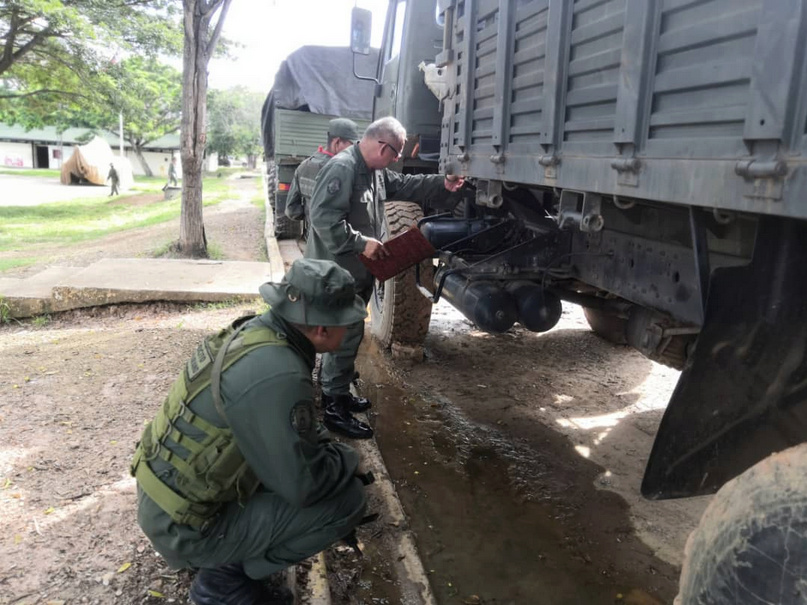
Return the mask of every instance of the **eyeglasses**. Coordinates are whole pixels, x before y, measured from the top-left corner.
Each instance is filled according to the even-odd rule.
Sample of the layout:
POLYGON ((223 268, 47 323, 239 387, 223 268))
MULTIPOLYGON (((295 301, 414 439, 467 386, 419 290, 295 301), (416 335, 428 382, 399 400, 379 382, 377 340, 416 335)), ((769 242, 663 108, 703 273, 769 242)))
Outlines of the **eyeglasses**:
POLYGON ((395 149, 392 145, 384 141, 379 140, 378 142, 382 145, 382 154, 385 148, 389 148, 392 152, 396 161, 400 159, 403 153, 403 148, 399 151, 395 149))

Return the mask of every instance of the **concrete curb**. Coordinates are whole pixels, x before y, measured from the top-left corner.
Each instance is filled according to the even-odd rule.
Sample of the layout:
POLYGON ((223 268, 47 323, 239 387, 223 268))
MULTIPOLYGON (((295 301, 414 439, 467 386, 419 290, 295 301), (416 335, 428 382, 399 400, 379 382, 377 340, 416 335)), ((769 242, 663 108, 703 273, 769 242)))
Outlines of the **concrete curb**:
POLYGON ((174 259, 147 259, 113 258, 98 261, 86 267, 53 266, 27 278, 0 278, 0 296, 13 318, 23 318, 42 314, 103 305, 159 301, 176 302, 217 302, 235 300, 253 300, 259 297, 258 286, 270 278, 272 271, 269 263, 259 262, 174 259))
POLYGON ((402 506, 375 439, 355 441, 350 444, 359 451, 363 462, 362 471, 373 471, 375 479, 372 489, 376 489, 380 495, 383 507, 383 511, 371 511, 382 513, 381 517, 386 524, 399 529, 393 535, 394 550, 391 565, 396 575, 401 592, 401 605, 436 605, 436 601, 432 592, 426 572, 418 553, 413 533, 410 528, 402 506))
POLYGON ((278 242, 274 235, 274 210, 269 201, 267 176, 265 164, 262 169, 262 183, 265 199, 265 227, 264 234, 266 245, 268 261, 270 265, 272 278, 271 281, 276 282, 280 282, 285 273, 284 265, 278 242))

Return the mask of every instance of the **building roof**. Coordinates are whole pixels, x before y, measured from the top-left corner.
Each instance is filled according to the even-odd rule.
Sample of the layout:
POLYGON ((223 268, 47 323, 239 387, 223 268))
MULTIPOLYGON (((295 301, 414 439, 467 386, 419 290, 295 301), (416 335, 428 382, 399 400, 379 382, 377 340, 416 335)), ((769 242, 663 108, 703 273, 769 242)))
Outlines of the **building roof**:
MULTIPOLYGON (((23 127, 18 125, 12 125, 0 122, 0 141, 23 142, 28 142, 53 145, 63 144, 70 145, 81 145, 80 139, 84 140, 92 130, 87 128, 69 128, 60 134, 55 127, 49 127, 27 130, 23 127)), ((146 145, 145 149, 157 150, 162 149, 180 149, 180 138, 178 133, 171 133, 163 136, 146 145)), ((117 148, 119 144, 119 137, 109 132, 101 131, 96 133, 107 141, 112 148, 117 148)), ((131 146, 124 140, 124 147, 131 146)))

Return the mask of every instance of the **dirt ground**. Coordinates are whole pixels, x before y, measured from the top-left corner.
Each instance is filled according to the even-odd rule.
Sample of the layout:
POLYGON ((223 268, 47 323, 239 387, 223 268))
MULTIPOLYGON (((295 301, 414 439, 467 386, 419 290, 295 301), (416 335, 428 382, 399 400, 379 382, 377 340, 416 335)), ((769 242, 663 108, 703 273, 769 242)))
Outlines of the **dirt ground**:
MULTIPOLYGON (((128 463, 144 423, 152 417, 180 367, 201 338, 241 315, 259 308, 257 303, 222 308, 218 305, 190 307, 164 304, 117 306, 63 313, 44 321, 0 326, 0 523, 0 605, 79 603, 136 603, 185 602, 188 574, 167 569, 137 527, 134 514, 134 484, 127 471, 128 463)), ((265 260, 262 211, 249 203, 259 185, 254 178, 235 183, 241 197, 204 210, 208 242, 218 245, 227 260, 265 260)), ((35 254, 63 265, 85 266, 101 258, 145 256, 179 236, 178 222, 117 234, 66 250, 39 248, 35 254)), ((46 266, 42 264, 5 275, 33 274, 46 266)))
POLYGON ((405 365, 372 353, 361 358, 363 392, 378 402, 374 422, 378 441, 409 518, 438 603, 528 604, 533 605, 626 603, 636 605, 673 603, 686 539, 700 517, 709 498, 649 503, 640 496, 640 482, 655 432, 679 373, 649 361, 630 349, 607 344, 591 332, 579 308, 569 304, 558 327, 541 336, 516 328, 498 337, 480 332, 451 307, 440 303, 433 312, 424 363, 405 365))
MULTIPOLYGON (((638 486, 654 432, 678 374, 652 363, 629 350, 608 345, 590 333, 579 311, 570 306, 558 328, 542 336, 516 329, 497 337, 478 332, 450 308, 439 305, 434 313, 423 364, 405 365, 378 353, 368 338, 361 359, 361 390, 377 403, 370 419, 377 429, 378 441, 409 518, 439 604, 629 603, 646 605, 672 602, 685 539, 705 505, 703 499, 651 504, 640 499, 638 486)), ((257 308, 258 302, 230 307, 188 307, 162 304, 114 307, 61 314, 46 322, 0 326, 0 605, 80 603, 185 603, 189 573, 167 569, 135 525, 134 483, 128 474, 128 462, 144 423, 152 417, 181 365, 202 336, 257 308)), ((360 531, 368 553, 363 562, 343 546, 328 551, 334 570, 332 582, 336 604, 396 604, 395 584, 381 543, 394 530, 381 521, 360 531)), ((218 245, 228 260, 264 260, 261 211, 247 203, 257 184, 247 180, 243 197, 204 211, 208 240, 218 245)), ((144 256, 177 236, 177 224, 114 235, 102 241, 48 252, 62 264, 87 264, 105 256, 144 256)))

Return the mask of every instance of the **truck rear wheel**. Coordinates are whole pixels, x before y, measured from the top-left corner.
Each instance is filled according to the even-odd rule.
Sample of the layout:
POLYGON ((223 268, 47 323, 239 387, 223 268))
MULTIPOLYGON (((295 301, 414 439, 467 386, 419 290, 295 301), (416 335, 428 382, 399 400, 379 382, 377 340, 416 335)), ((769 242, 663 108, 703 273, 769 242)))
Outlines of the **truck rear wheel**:
POLYGON ((627 319, 621 317, 615 314, 591 307, 583 307, 584 314, 589 325, 596 334, 610 343, 623 345, 627 343, 627 319))
POLYGON ((284 215, 285 207, 285 203, 280 211, 281 204, 276 204, 274 211, 275 215, 274 226, 275 235, 276 239, 295 239, 300 237, 302 232, 302 222, 291 219, 284 215))
POLYGON ((707 604, 764 603, 791 605, 807 603, 807 484, 804 480, 804 470, 807 466, 807 444, 802 444, 768 457, 725 485, 716 495, 688 540, 676 604, 702 603, 707 604))
MULTIPOLYGON (((432 304, 416 287, 415 268, 413 267, 386 282, 376 282, 371 300, 371 332, 384 347, 389 347, 394 343, 415 346, 421 345, 428 331, 432 304)), ((386 239, 393 237, 415 224, 423 215, 419 204, 407 202, 387 202, 385 206, 387 233, 386 239)), ((427 259, 420 264, 420 272, 421 282, 428 287, 432 283, 434 268, 431 260, 427 259)))

